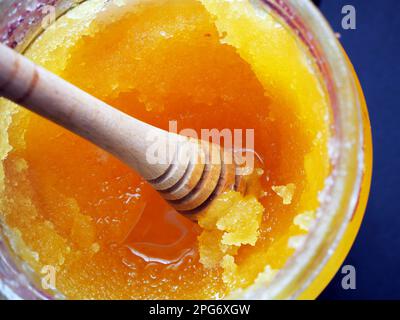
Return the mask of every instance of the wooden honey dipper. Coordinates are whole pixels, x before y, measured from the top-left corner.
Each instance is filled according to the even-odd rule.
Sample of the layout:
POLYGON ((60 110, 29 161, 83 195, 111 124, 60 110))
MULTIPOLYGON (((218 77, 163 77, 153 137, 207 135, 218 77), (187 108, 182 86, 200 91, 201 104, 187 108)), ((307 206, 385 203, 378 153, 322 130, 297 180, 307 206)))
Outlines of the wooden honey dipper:
POLYGON ((0 95, 54 122, 88 140, 117 157, 137 172, 145 179, 178 211, 185 214, 193 214, 208 206, 216 196, 229 189, 241 190, 245 187, 243 180, 238 174, 232 151, 224 150, 218 145, 171 133, 138 120, 110 106, 50 72, 38 66, 23 56, 0 43, 0 95), (149 161, 149 151, 155 142, 153 138, 157 139, 157 146, 163 146, 167 152, 157 161, 149 161))

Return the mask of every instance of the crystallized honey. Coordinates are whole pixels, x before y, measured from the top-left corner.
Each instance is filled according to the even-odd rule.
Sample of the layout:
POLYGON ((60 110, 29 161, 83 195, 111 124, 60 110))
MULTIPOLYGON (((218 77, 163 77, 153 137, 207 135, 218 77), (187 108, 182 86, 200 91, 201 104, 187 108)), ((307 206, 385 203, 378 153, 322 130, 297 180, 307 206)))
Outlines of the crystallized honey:
POLYGON ((44 265, 56 267, 56 290, 67 298, 183 299, 224 298, 256 283, 265 286, 299 246, 315 218, 318 196, 330 171, 327 144, 329 137, 328 101, 316 70, 302 45, 293 34, 268 13, 244 1, 203 0, 123 1, 89 0, 63 16, 40 36, 25 53, 29 58, 100 99, 139 119, 167 130, 170 120, 176 121, 180 128, 205 129, 254 129, 257 169, 245 195, 229 192, 216 199, 208 211, 200 215, 197 223, 177 213, 131 169, 104 151, 56 125, 4 100, 0 101, 0 216, 11 248, 39 274, 44 265))

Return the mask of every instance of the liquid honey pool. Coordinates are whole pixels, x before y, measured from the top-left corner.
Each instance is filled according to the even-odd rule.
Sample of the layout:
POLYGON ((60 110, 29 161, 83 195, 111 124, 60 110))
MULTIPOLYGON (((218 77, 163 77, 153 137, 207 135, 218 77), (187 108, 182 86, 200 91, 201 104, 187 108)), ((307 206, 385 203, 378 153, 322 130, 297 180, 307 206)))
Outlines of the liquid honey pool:
MULTIPOLYGON (((56 289, 68 298, 129 299, 202 299, 232 296, 254 283, 265 285, 301 244, 315 216, 319 194, 330 171, 327 143, 329 136, 329 118, 327 97, 311 62, 302 46, 290 32, 270 15, 244 1, 201 0, 117 1, 90 0, 65 14, 31 45, 26 54, 31 59, 95 96, 131 115, 161 128, 168 129, 169 121, 176 120, 180 128, 192 128, 198 131, 205 128, 255 129, 255 152, 259 157, 257 175, 250 187, 252 195, 263 207, 256 243, 241 245, 237 252, 215 256, 219 243, 204 235, 205 222, 198 224, 175 212, 134 172, 107 153, 61 128, 2 99, 0 103, 0 215, 12 249, 39 274, 44 265, 56 267, 56 289), (207 263, 207 258, 217 259, 221 263, 207 263)), ((234 202, 234 196, 227 194, 225 199, 234 202)))

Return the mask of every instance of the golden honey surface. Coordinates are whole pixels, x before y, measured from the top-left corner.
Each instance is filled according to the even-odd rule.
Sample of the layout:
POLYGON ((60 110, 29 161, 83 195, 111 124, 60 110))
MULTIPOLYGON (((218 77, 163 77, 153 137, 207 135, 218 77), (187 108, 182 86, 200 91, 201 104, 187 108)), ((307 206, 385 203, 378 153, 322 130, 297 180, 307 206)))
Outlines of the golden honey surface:
POLYGON ((61 17, 32 44, 26 53, 29 58, 93 95, 135 117, 167 130, 170 120, 176 120, 179 128, 192 128, 199 132, 203 128, 255 129, 255 151, 259 157, 258 177, 250 184, 248 198, 227 193, 212 208, 215 214, 227 212, 212 223, 204 219, 198 224, 177 213, 132 170, 102 150, 56 125, 4 100, 0 100, 0 216, 12 249, 38 273, 47 264, 57 269, 56 289, 68 298, 133 299, 193 299, 222 298, 257 281, 266 286, 269 279, 259 274, 266 270, 272 272, 281 268, 300 243, 318 207, 318 196, 330 171, 327 143, 329 136, 328 99, 304 48, 289 31, 268 13, 244 1, 201 0, 111 1, 89 0, 61 17), (256 221, 242 229, 235 229, 229 219, 256 221), (238 206, 235 212, 224 207, 224 201, 238 206))

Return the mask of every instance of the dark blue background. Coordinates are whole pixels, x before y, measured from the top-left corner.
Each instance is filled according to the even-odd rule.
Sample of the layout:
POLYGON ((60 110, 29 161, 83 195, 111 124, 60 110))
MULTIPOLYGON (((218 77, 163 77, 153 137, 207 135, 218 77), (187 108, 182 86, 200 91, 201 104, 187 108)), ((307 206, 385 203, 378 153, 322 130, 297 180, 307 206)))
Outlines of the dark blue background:
POLYGON ((349 56, 359 76, 366 98, 372 125, 374 149, 374 167, 371 193, 367 210, 360 232, 353 247, 344 264, 352 264, 356 269, 356 290, 344 290, 341 286, 342 274, 339 272, 319 298, 324 299, 400 299, 400 191, 400 127, 400 87, 398 79, 400 75, 400 0, 320 0, 320 9, 329 21, 333 29, 341 34, 341 41, 349 56), (357 15, 357 30, 342 30, 341 25, 341 8, 347 4, 354 5, 357 15))

